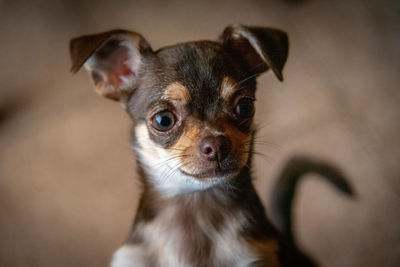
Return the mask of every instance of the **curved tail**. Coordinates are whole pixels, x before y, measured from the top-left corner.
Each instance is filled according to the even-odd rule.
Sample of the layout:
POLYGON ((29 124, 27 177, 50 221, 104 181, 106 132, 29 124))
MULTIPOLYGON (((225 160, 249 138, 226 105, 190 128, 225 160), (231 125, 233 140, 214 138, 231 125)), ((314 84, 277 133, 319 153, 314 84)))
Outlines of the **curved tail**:
MULTIPOLYGON (((293 158, 287 163, 282 171, 280 176, 273 188, 271 203, 271 209, 273 218, 288 245, 294 248, 296 247, 292 228, 292 206, 297 185, 304 176, 305 174, 314 173, 320 175, 320 177, 332 184, 335 188, 344 194, 351 197, 355 195, 354 191, 341 171, 334 166, 326 162, 320 161, 302 156, 298 156, 293 158)), ((312 264, 304 264, 305 266, 316 266, 312 264)), ((295 266, 304 266, 296 264, 295 266)))

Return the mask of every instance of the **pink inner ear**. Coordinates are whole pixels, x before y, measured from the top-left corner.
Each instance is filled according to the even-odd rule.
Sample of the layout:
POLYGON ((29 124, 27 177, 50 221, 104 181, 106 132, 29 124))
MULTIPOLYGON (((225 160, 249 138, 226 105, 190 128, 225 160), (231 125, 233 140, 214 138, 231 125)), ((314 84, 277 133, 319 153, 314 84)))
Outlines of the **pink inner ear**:
POLYGON ((107 67, 106 65, 105 71, 107 75, 107 83, 113 86, 117 90, 128 85, 122 84, 124 80, 120 77, 127 77, 134 75, 133 70, 127 66, 127 62, 129 62, 129 57, 130 53, 128 48, 124 46, 119 46, 116 50, 109 54, 107 58, 101 60, 107 60, 108 62, 107 67))
POLYGON ((113 72, 108 72, 107 79, 109 84, 113 86, 114 88, 119 89, 120 87, 124 87, 122 84, 122 79, 120 78, 124 76, 127 77, 134 74, 133 73, 125 64, 123 64, 116 67, 113 70, 113 72))

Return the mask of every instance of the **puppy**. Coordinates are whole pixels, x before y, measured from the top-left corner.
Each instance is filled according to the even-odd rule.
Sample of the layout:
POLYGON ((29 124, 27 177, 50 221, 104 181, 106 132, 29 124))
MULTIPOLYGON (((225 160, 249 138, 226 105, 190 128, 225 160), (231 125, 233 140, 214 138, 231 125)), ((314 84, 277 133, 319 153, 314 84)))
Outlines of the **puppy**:
MULTIPOLYGON (((290 230, 290 214, 282 212, 282 223, 286 226, 280 234, 267 218, 260 200, 252 184, 251 171, 251 161, 254 130, 253 122, 256 80, 260 74, 270 69, 279 80, 283 80, 282 71, 288 55, 288 38, 286 33, 278 29, 232 25, 225 29, 218 41, 202 41, 183 43, 154 50, 140 34, 125 30, 116 30, 75 38, 69 43, 72 62, 71 71, 76 73, 83 65, 91 75, 97 94, 120 102, 133 120, 132 145, 138 161, 138 169, 143 185, 143 191, 131 234, 124 245, 114 255, 111 266, 116 267, 141 266, 296 266, 315 266, 313 262, 296 248, 290 230)), ((292 186, 298 181, 292 177, 299 177, 305 172, 290 171, 284 175, 292 186)), ((278 201, 289 205, 286 210, 290 209, 290 201, 278 201)), ((285 198, 282 192, 277 199, 285 198)))

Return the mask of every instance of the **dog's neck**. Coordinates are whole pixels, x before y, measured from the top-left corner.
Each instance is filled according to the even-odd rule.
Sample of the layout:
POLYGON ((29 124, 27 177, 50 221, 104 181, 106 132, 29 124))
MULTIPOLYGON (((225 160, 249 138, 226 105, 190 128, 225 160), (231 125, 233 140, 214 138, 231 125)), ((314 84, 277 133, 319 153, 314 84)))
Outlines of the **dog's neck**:
MULTIPOLYGON (((164 191, 164 188, 154 184, 153 179, 147 174, 142 165, 138 163, 139 173, 141 177, 143 185, 142 201, 138 213, 139 213, 143 207, 145 212, 149 212, 155 215, 157 209, 172 205, 180 206, 193 207, 197 205, 203 210, 207 210, 208 208, 241 210, 243 208, 247 210, 249 202, 260 202, 254 188, 251 180, 249 168, 246 165, 237 176, 227 181, 210 185, 200 189, 195 189, 181 190, 181 193, 173 194, 169 194, 164 191)), ((198 209, 187 211, 195 213, 199 211, 198 209)), ((160 177, 160 181, 165 180, 165 177, 160 177)), ((258 207, 263 210, 262 206, 258 207)))

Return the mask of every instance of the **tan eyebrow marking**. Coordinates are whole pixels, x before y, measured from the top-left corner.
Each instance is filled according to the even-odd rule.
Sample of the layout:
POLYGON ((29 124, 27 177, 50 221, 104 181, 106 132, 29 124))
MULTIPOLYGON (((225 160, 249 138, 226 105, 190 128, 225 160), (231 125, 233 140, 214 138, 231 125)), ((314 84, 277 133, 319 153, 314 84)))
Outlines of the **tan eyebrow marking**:
POLYGON ((189 92, 187 88, 181 84, 177 82, 174 82, 167 86, 167 87, 162 98, 166 100, 170 100, 179 101, 183 103, 181 104, 186 104, 189 102, 190 98, 189 92))
POLYGON ((221 83, 221 97, 227 100, 232 96, 235 91, 237 82, 233 78, 229 77, 225 76, 227 77, 224 77, 221 83))

